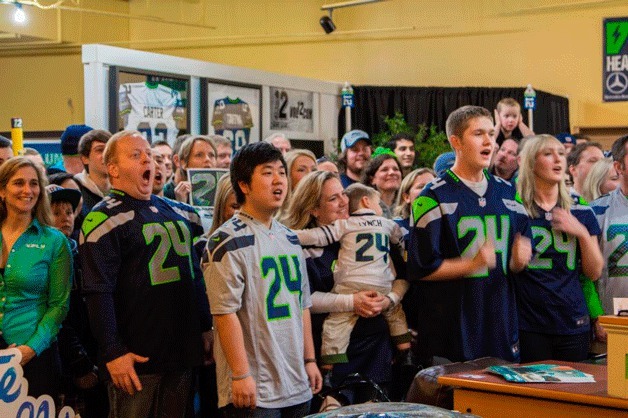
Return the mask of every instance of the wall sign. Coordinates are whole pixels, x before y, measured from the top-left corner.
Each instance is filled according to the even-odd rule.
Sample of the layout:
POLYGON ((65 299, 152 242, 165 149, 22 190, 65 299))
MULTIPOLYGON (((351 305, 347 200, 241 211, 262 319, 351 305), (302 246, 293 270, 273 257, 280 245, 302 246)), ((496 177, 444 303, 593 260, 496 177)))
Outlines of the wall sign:
POLYGON ((603 101, 628 101, 628 17, 614 18, 605 19, 603 25, 603 97, 603 101))
POLYGON ((271 107, 270 116, 270 130, 297 132, 314 133, 314 93, 305 91, 293 90, 275 87, 270 87, 270 103, 271 107))

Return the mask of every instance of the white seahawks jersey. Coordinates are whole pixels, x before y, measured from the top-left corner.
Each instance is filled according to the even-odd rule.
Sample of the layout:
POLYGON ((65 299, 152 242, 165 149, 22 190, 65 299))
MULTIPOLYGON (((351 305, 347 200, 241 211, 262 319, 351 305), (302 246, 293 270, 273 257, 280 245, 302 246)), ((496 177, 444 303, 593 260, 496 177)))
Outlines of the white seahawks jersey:
POLYGON ((596 283, 604 311, 608 315, 613 314, 613 297, 628 298, 628 200, 623 194, 619 187, 609 194, 603 196, 592 202, 591 206, 595 213, 602 232, 600 239, 600 244, 605 263, 600 279, 596 283))
POLYGON ((339 241, 341 245, 334 275, 334 284, 353 282, 358 282, 368 286, 386 287, 391 285, 395 277, 390 267, 390 244, 400 244, 403 240, 403 231, 394 221, 375 215, 371 210, 358 210, 347 219, 336 220, 333 224, 311 229, 295 231, 302 245, 326 246, 339 241))
POLYGON ((119 89, 119 103, 120 115, 125 118, 125 129, 140 131, 150 143, 160 140, 166 140, 172 145, 178 134, 176 119, 180 119, 183 115, 183 107, 181 95, 178 91, 160 84, 153 88, 149 87, 145 82, 122 84, 119 89))
MULTIPOLYGON (((309 284, 304 256, 296 235, 274 219, 270 229, 240 210, 208 239, 202 262, 212 315, 236 313, 242 328, 245 348, 251 373, 257 385, 257 406, 265 408, 281 408, 308 401, 312 396, 303 361, 304 350, 303 341, 302 310, 310 307, 309 284)), ((214 347, 217 369, 219 408, 231 403, 231 373, 217 335, 214 347)))

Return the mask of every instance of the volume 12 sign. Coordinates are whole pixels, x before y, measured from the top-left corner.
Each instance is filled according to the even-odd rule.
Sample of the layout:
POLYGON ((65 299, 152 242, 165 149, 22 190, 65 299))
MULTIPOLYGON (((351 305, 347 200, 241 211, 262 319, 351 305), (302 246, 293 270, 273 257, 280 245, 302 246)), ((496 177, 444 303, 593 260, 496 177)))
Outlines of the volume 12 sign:
POLYGON ((286 89, 274 87, 270 87, 271 104, 270 127, 271 130, 279 130, 291 132, 297 132, 314 133, 313 115, 314 107, 314 93, 310 92, 286 89))
POLYGON ((622 18, 610 18, 604 20, 603 73, 603 101, 628 101, 628 17, 622 18))

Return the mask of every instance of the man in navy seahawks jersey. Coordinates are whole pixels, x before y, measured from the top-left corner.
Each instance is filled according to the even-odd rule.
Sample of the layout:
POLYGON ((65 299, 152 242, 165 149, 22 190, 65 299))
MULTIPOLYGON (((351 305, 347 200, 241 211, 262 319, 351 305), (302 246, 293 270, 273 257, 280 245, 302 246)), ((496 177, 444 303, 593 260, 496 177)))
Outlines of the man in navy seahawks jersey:
POLYGON ((525 209, 515 198, 515 188, 508 182, 493 176, 487 172, 494 146, 494 127, 488 110, 474 106, 463 106, 449 115, 446 127, 449 140, 456 155, 454 166, 427 186, 413 204, 414 229, 410 232, 408 277, 418 281, 420 300, 418 326, 420 354, 428 357, 435 355, 454 361, 464 361, 486 356, 495 356, 511 361, 519 360, 518 328, 514 289, 509 273, 522 270, 531 258, 530 231, 525 209))
MULTIPOLYGON (((101 361, 106 367, 112 417, 184 417, 192 379, 192 368, 201 362, 204 342, 200 332, 211 330, 208 302, 197 256, 192 247, 192 235, 189 222, 162 199, 151 194, 154 169, 149 143, 137 131, 123 131, 113 136, 106 145, 104 158, 112 186, 112 192, 88 214, 82 226, 80 241, 85 295, 92 327, 99 346, 101 361)), ((209 331, 202 335, 209 339, 209 331)))

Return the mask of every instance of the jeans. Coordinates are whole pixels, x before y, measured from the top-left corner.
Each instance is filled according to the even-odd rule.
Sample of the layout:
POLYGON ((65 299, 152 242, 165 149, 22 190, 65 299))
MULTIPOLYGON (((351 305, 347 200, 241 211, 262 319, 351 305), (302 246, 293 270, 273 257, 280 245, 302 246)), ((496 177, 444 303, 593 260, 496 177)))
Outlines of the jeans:
POLYGON ((108 390, 110 406, 109 418, 175 418, 179 417, 184 418, 192 382, 192 369, 178 372, 171 372, 138 376, 142 385, 142 390, 131 395, 122 390, 115 387, 112 382, 108 382, 108 390))
POLYGON ((281 408, 271 409, 258 407, 254 409, 235 408, 232 403, 220 409, 224 418, 301 418, 308 414, 309 414, 310 401, 308 401, 303 403, 292 406, 281 408))

